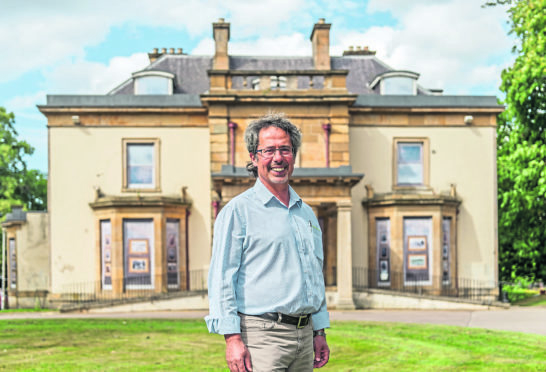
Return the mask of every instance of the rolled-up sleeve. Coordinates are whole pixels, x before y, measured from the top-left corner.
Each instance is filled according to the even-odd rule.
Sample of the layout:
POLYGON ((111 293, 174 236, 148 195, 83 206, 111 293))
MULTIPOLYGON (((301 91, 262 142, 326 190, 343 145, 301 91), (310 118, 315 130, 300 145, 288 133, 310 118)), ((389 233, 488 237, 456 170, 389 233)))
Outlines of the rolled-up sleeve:
POLYGON ((208 281, 209 315, 204 318, 210 333, 227 334, 240 333, 240 318, 237 311, 236 285, 241 261, 242 249, 245 233, 242 221, 233 205, 228 204, 221 211, 215 221, 212 256, 209 270, 208 281))

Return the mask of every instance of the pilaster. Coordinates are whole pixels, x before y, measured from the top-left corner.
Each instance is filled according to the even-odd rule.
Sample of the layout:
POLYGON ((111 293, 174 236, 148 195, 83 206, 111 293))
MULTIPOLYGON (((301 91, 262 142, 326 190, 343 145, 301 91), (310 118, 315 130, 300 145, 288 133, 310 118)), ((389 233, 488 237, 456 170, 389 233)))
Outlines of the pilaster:
POLYGON ((352 267, 352 250, 351 227, 351 216, 352 204, 350 199, 343 199, 336 202, 337 212, 337 247, 338 251, 337 258, 337 282, 338 298, 337 309, 348 310, 355 309, 353 298, 352 267))

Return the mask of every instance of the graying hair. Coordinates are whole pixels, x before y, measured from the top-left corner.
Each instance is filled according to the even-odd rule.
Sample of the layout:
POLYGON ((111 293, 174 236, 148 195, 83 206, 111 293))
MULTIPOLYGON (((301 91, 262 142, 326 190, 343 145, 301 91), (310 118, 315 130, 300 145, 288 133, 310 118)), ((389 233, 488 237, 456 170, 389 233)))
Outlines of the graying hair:
MULTIPOLYGON (((271 113, 252 121, 245 130, 244 137, 247 149, 249 153, 256 154, 259 143, 259 134, 260 130, 273 126, 283 130, 289 135, 294 156, 296 155, 301 145, 301 133, 299 129, 285 117, 284 113, 271 113)), ((252 162, 248 162, 246 169, 256 177, 258 174, 257 169, 252 162)))

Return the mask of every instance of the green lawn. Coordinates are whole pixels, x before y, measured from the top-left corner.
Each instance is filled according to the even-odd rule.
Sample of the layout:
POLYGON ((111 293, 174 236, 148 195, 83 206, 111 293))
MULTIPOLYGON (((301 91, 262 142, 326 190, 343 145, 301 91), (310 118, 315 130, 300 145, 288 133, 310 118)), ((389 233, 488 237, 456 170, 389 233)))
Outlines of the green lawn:
MULTIPOLYGON (((61 320, 0 320, 0 370, 21 371, 181 371, 225 370, 223 337, 216 335, 209 335, 203 320, 172 320, 65 319, 61 320)), ((335 322, 327 334, 332 354, 330 363, 322 371, 420 371, 465 370, 516 371, 521 370, 546 371, 546 337, 526 334, 444 326, 362 322, 335 322)))
POLYGON ((536 296, 525 299, 515 303, 515 305, 522 306, 538 306, 542 307, 546 306, 546 296, 542 295, 538 296, 536 296))

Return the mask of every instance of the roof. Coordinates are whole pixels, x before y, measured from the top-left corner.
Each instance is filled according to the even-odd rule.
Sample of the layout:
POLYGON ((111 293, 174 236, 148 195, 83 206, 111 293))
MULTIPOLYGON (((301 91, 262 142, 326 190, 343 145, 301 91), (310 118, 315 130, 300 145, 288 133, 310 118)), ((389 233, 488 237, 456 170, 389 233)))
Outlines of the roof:
MULTIPOLYGON (((332 177, 337 178, 345 178, 349 177, 354 178, 362 178, 364 175, 360 173, 353 173, 351 166, 342 166, 335 168, 303 168, 295 167, 291 178, 306 178, 313 177, 328 178, 332 177)), ((231 165, 222 165, 221 172, 211 174, 213 178, 247 178, 252 175, 243 167, 235 167, 231 165)))
POLYGON ((203 107, 199 95, 195 94, 156 95, 136 95, 121 94, 117 95, 47 95, 46 107, 55 107, 203 107))
MULTIPOLYGON (((213 58, 209 56, 195 56, 176 54, 164 54, 140 72, 151 71, 162 71, 174 75, 173 95, 134 95, 134 81, 131 77, 106 95, 48 95, 46 107, 204 107, 199 96, 209 91, 209 76, 208 71, 212 69, 213 58)), ((377 76, 396 71, 373 55, 349 56, 331 57, 331 70, 348 71, 347 86, 348 93, 359 95, 353 107, 434 107, 501 108, 495 96, 454 96, 434 95, 429 91, 418 86, 418 94, 414 96, 396 95, 380 95, 377 86, 370 90, 369 85, 377 76)), ((230 56, 230 70, 237 71, 308 71, 314 70, 312 57, 230 56)), ((309 77, 302 74, 298 81, 298 88, 309 87, 309 77)), ((236 90, 243 82, 242 76, 232 82, 236 90)), ((315 87, 322 88, 323 80, 318 76, 315 87)), ((254 77, 248 76, 251 81, 254 77)))
POLYGON ((23 211, 23 207, 21 206, 12 206, 12 210, 11 212, 6 214, 6 218, 2 224, 4 226, 9 225, 13 223, 21 223, 26 222, 26 218, 27 212, 23 211))
MULTIPOLYGON (((171 73, 175 75, 173 94, 203 94, 209 89, 209 79, 207 71, 212 69, 212 57, 169 54, 164 54, 142 71, 162 71, 171 73)), ((342 56, 338 57, 331 57, 331 70, 348 70, 347 87, 350 94, 378 94, 378 92, 368 88, 368 84, 379 74, 394 70, 382 62, 374 56, 342 56)), ((249 70, 314 70, 313 57, 280 57, 258 56, 229 56, 230 69, 238 71, 249 70)), ((130 78, 112 90, 109 94, 114 95, 132 95, 134 90, 133 80, 130 78)))
POLYGON ((497 98, 494 96, 475 96, 423 95, 359 95, 353 107, 439 107, 492 108, 502 108, 503 106, 497 103, 497 98))

